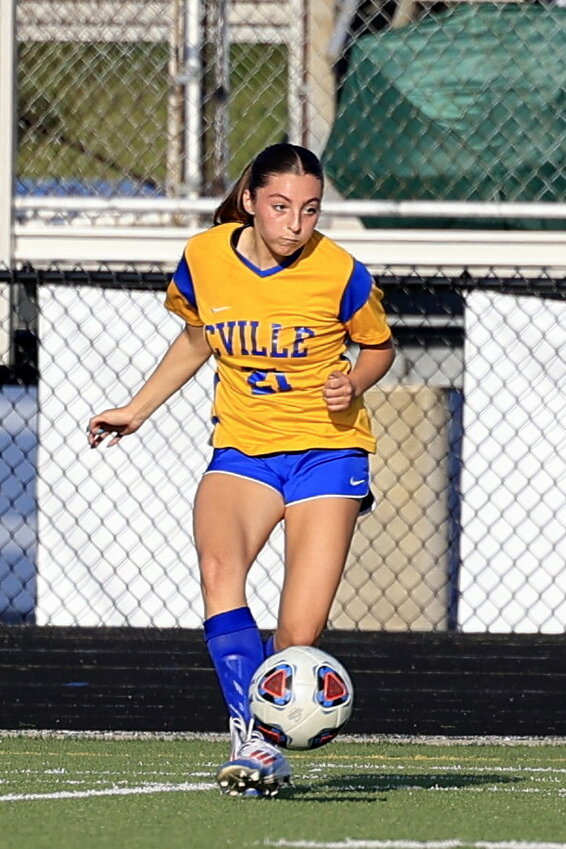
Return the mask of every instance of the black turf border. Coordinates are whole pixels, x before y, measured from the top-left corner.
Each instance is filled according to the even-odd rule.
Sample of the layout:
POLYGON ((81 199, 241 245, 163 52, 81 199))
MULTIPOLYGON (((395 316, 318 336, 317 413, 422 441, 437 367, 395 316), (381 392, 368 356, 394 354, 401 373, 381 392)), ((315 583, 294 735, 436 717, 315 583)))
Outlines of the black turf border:
MULTIPOLYGON (((328 631, 321 647, 340 658, 351 672, 356 692, 356 706, 347 730, 351 734, 432 735, 566 736, 566 635, 354 632, 328 631)), ((17 626, 0 628, 0 729, 56 729, 95 731, 225 731, 225 712, 200 631, 177 629, 108 628, 67 628, 17 626)))

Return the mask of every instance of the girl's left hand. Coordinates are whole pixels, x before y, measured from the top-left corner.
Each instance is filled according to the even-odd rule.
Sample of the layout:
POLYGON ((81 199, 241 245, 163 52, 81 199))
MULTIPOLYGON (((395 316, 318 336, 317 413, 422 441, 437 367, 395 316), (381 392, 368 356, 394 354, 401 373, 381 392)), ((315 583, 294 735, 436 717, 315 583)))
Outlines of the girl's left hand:
POLYGON ((355 398, 355 393, 353 385, 348 375, 338 371, 333 371, 327 378, 323 388, 323 397, 330 412, 336 412, 345 411, 350 405, 355 398))

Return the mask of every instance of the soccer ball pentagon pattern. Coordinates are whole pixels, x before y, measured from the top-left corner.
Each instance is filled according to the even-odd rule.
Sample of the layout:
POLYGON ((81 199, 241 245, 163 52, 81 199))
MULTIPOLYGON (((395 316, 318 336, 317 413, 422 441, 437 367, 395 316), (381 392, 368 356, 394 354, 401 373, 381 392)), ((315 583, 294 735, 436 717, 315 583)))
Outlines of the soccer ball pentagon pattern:
POLYGON ((288 749, 312 749, 317 748, 333 740, 351 715, 353 707, 353 687, 349 676, 343 665, 329 654, 311 646, 293 646, 271 656, 260 665, 253 676, 249 692, 251 710, 255 720, 255 725, 270 742, 288 749))

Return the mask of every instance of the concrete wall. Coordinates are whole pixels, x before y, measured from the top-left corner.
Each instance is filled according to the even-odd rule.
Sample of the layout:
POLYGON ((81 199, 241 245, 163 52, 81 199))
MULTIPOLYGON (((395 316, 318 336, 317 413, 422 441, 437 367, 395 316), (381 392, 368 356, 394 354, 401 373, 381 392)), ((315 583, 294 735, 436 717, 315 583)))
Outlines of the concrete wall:
POLYGON ((424 386, 397 386, 389 388, 376 388, 366 393, 366 403, 371 412, 378 441, 378 452, 372 459, 372 487, 378 503, 374 512, 359 521, 346 571, 331 613, 330 624, 336 628, 358 628, 364 630, 444 630, 447 626, 448 600, 448 483, 447 470, 449 413, 443 389, 424 386))

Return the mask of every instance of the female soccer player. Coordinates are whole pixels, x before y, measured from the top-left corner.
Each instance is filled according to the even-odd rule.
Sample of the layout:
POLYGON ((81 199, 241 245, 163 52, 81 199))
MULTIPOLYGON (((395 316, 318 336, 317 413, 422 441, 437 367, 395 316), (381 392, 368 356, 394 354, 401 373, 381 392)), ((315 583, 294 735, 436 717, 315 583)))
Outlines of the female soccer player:
POLYGON ((137 430, 152 413, 191 378, 212 354, 217 368, 213 405, 212 458, 198 489, 194 505, 194 531, 205 609, 204 635, 230 715, 232 750, 231 759, 219 768, 216 781, 230 795, 272 795, 291 778, 289 764, 281 752, 253 729, 247 693, 254 671, 269 654, 292 645, 315 645, 324 629, 343 570, 361 504, 370 500, 368 453, 376 449, 361 395, 387 373, 395 355, 381 302, 382 296, 365 267, 317 230, 323 187, 322 165, 311 151, 292 144, 275 144, 259 153, 216 212, 213 228, 190 238, 167 291, 166 306, 187 323, 151 376, 127 405, 93 416, 88 425, 89 445, 96 448, 110 435, 109 447, 137 430), (275 527, 283 519, 285 530, 285 570, 276 631, 265 647, 246 600, 246 574, 275 527), (345 354, 349 338, 361 349, 354 366, 345 354))

